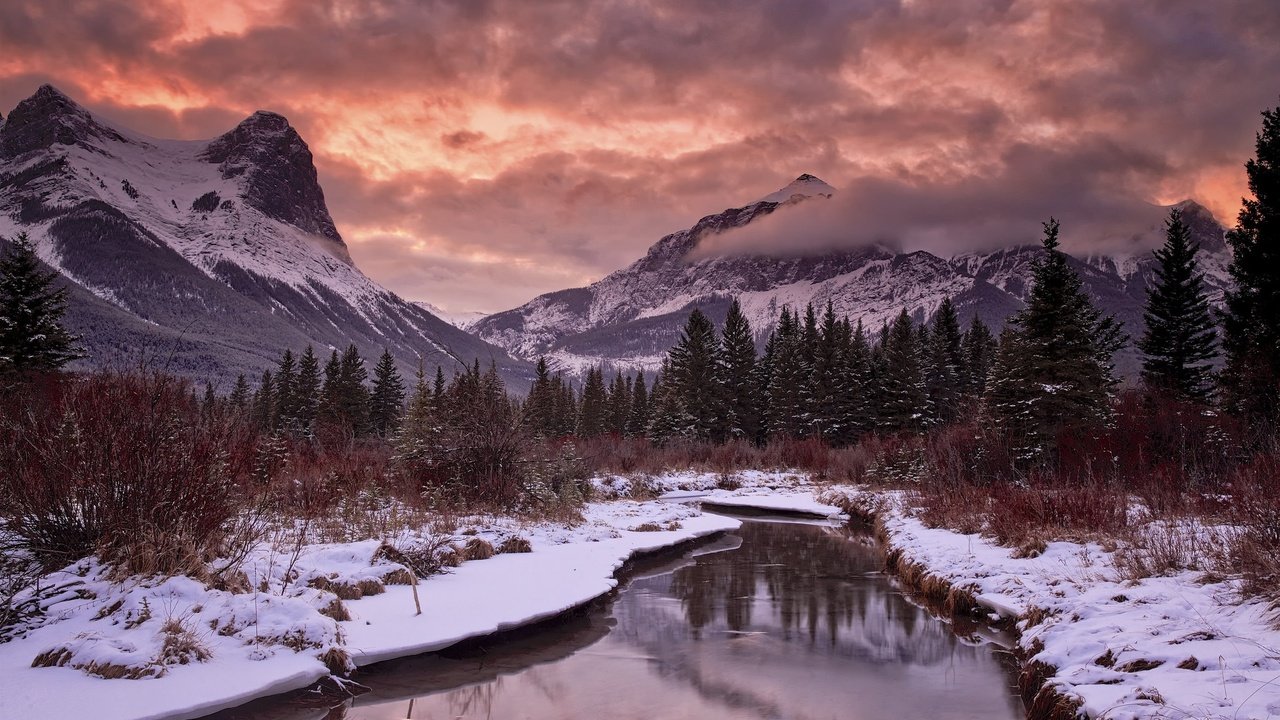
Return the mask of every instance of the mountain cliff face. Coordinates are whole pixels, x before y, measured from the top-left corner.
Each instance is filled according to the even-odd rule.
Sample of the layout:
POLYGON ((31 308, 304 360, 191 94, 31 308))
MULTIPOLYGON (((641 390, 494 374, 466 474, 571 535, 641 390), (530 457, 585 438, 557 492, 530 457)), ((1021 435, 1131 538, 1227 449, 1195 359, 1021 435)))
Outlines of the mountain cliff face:
MULTIPOLYGON (((1032 245, 946 258, 922 251, 902 252, 882 244, 811 255, 754 255, 706 256, 693 252, 708 235, 748 224, 786 204, 800 204, 835 193, 829 185, 808 174, 760 201, 702 218, 692 227, 661 238, 641 259, 585 288, 570 289, 542 295, 520 307, 486 317, 470 327, 477 335, 528 360, 546 354, 556 365, 575 372, 599 363, 653 370, 677 339, 688 312, 697 306, 719 323, 736 296, 757 333, 768 332, 782 307, 824 306, 829 299, 837 313, 860 321, 872 332, 905 309, 918 320, 930 319, 944 298, 952 297, 965 323, 974 313, 996 328, 1021 307, 1030 287, 1031 263, 1042 251, 1032 245)), ((1133 252, 1071 259, 1097 303, 1118 316, 1131 334, 1141 333, 1145 289, 1155 270, 1149 249, 1158 245, 1164 228, 1152 226, 1132 236, 1133 252)), ((1227 280, 1228 251, 1223 239, 1224 229, 1202 206, 1183 202, 1184 219, 1202 246, 1201 260, 1212 299, 1219 303, 1227 280)), ((1120 353, 1117 364, 1122 373, 1136 372, 1137 358, 1131 350, 1120 353)), ((803 204, 790 211, 803 212, 803 204)))
POLYGON ((448 369, 491 357, 518 387, 529 377, 528 366, 379 286, 356 268, 328 211, 308 146, 282 115, 258 111, 224 135, 210 141, 171 141, 141 136, 96 117, 51 86, 44 86, 14 109, 0 124, 0 237, 27 231, 43 261, 60 270, 73 290, 67 324, 84 338, 91 365, 135 365, 144 360, 184 375, 228 382, 237 372, 257 373, 273 364, 283 350, 313 344, 319 354, 354 342, 368 358, 388 347, 406 373, 422 361, 448 369))

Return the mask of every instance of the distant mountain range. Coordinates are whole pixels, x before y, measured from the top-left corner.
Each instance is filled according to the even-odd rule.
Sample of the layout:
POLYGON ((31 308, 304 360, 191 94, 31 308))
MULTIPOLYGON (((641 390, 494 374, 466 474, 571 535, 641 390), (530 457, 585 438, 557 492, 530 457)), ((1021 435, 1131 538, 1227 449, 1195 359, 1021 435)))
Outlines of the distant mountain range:
MULTIPOLYGON (((781 307, 803 308, 808 302, 820 307, 831 301, 837 313, 861 321, 874 332, 904 309, 918 320, 929 320, 945 297, 952 297, 964 322, 975 314, 997 329, 1022 306, 1030 285, 1032 261, 1042 252, 1038 245, 1015 246, 992 252, 942 257, 925 251, 903 252, 882 244, 816 254, 795 255, 763 254, 709 255, 695 252, 709 235, 746 225, 783 207, 800 214, 815 197, 832 197, 836 189, 807 173, 784 188, 756 202, 702 218, 692 227, 661 238, 642 258, 589 286, 544 294, 519 307, 485 317, 471 326, 471 332, 528 360, 546 354, 554 365, 574 373, 598 364, 653 370, 678 337, 689 310, 697 306, 719 323, 736 296, 761 339, 772 326, 781 307)), ((1155 271, 1150 249, 1160 244, 1164 227, 1135 228, 1132 253, 1072 258, 1072 264, 1099 305, 1122 320, 1131 336, 1141 333, 1145 290, 1155 271)), ((1178 204, 1202 250, 1200 258, 1212 300, 1219 304, 1228 280, 1229 251, 1224 241, 1225 230, 1204 207, 1190 201, 1178 204)), ((1116 360, 1119 372, 1132 375, 1139 365, 1133 348, 1121 352, 1116 360)))
POLYGON ((378 285, 356 268, 329 213, 308 146, 283 116, 257 111, 227 133, 208 142, 153 139, 110 124, 46 84, 0 121, 0 237, 27 231, 43 260, 63 273, 72 291, 67 324, 84 337, 91 365, 135 365, 144 360, 183 375, 226 382, 240 372, 254 375, 273 365, 283 349, 314 345, 322 355, 353 342, 370 359, 388 347, 406 374, 422 359, 432 370, 438 363, 448 371, 479 359, 486 365, 492 358, 515 388, 523 390, 531 376, 529 365, 378 285))

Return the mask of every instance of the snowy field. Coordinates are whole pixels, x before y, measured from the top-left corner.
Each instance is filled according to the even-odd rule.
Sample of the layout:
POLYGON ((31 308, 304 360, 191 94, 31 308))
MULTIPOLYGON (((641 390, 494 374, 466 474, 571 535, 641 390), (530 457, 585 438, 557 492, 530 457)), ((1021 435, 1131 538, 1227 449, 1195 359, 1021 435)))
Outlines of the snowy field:
POLYGON ((1112 554, 1095 544, 1051 543, 1040 557, 1022 559, 978 536, 927 528, 903 509, 901 496, 837 486, 815 486, 799 473, 748 472, 727 476, 687 472, 647 478, 603 477, 594 481, 603 500, 586 505, 581 524, 531 523, 492 517, 461 518, 448 541, 457 546, 480 537, 496 547, 515 535, 528 540, 532 551, 472 560, 425 579, 414 587, 402 583, 403 565, 376 556, 378 541, 306 546, 297 554, 264 547, 245 564, 249 592, 210 590, 190 579, 112 581, 102 568, 86 561, 45 579, 52 587, 45 624, 0 648, 0 718, 193 718, 261 696, 309 685, 330 673, 325 663, 353 668, 391 658, 444 648, 457 642, 545 619, 609 593, 619 582, 614 573, 630 556, 738 527, 732 518, 699 511, 699 502, 842 518, 841 504, 876 505, 892 546, 955 586, 970 589, 990 615, 1018 618, 1022 645, 1037 651, 1033 658, 1058 668, 1050 682, 1098 718, 1267 718, 1280 716, 1280 633, 1274 629, 1276 614, 1261 601, 1242 599, 1232 579, 1207 582, 1193 572, 1126 582, 1115 568, 1112 554), (36 656, 54 660, 57 667, 31 667, 36 656), (103 679, 121 673, 140 679, 103 679))

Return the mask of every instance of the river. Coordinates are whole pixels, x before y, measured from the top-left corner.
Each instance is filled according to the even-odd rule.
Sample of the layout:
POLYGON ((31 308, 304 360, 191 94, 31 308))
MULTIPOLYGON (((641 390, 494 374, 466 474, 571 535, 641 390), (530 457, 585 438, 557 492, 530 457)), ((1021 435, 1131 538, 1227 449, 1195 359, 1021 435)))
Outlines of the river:
POLYGON ((425 720, 465 718, 513 720, 794 719, 1017 719, 1026 716, 998 644, 985 641, 994 635, 981 627, 954 628, 912 601, 882 571, 882 559, 869 535, 827 523, 745 518, 742 528, 674 560, 637 565, 617 598, 559 623, 456 651, 392 661, 364 669, 356 679, 371 690, 347 702, 301 694, 266 700, 213 716, 218 720, 425 720))

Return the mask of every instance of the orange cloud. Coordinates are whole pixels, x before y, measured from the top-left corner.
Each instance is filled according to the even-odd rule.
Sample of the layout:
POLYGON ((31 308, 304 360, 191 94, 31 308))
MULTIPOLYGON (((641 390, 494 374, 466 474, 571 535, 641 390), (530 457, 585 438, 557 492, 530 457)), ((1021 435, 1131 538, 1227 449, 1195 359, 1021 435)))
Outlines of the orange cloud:
POLYGON ((14 0, 0 22, 0 107, 11 107, 43 82, 52 82, 99 112, 149 135, 192 138, 217 135, 257 108, 287 115, 312 146, 335 219, 365 271, 404 295, 458 309, 502 310, 539 293, 600 276, 639 255, 656 238, 720 208, 759 198, 801 172, 814 172, 838 187, 891 189, 896 211, 909 218, 915 205, 958 203, 934 214, 933 242, 973 242, 966 233, 947 231, 963 215, 976 227, 1014 229, 1051 207, 1089 218, 1128 216, 1120 208, 1193 196, 1229 221, 1245 191, 1242 170, 1262 108, 1275 103, 1277 90, 1257 80, 1280 76, 1280 6, 1266 0, 1208 4, 1192 0, 953 0, 745 0, 733 3, 613 0, 381 0, 375 3, 316 0, 136 3, 131 0, 14 0))

